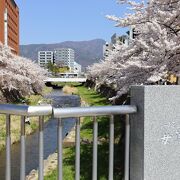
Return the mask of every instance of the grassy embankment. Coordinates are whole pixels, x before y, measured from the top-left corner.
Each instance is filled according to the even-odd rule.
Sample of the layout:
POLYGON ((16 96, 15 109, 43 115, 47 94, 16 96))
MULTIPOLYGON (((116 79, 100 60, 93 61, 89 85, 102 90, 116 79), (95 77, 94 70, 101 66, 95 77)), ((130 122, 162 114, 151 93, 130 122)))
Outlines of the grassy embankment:
MULTIPOLYGON (((85 140, 83 141, 88 143, 81 143, 81 167, 80 172, 82 180, 87 180, 92 179, 92 147, 93 125, 92 118, 88 117, 84 117, 86 118, 82 118, 81 125, 81 140, 85 140)), ((98 150, 98 179, 103 180, 108 179, 108 152, 109 145, 108 141, 109 133, 109 117, 98 117, 98 124, 99 122, 98 131, 98 137, 99 141, 98 150)), ((109 105, 107 99, 99 94, 93 90, 89 90, 83 86, 72 84, 74 85, 69 85, 64 87, 64 92, 72 94, 77 94, 81 97, 82 101, 84 101, 90 106, 96 106, 109 105)), ((64 148, 63 153, 63 178, 66 180, 73 180, 75 175, 74 167, 75 161, 75 147, 67 147, 69 148, 64 148)), ((115 123, 115 157, 116 155, 115 162, 115 179, 120 180, 122 176, 121 172, 123 167, 119 166, 119 164, 122 164, 123 159, 123 153, 120 147, 118 141, 122 138, 120 134, 122 125, 118 119, 115 123)), ((55 180, 57 176, 57 171, 55 170, 45 177, 45 180, 55 180)))
MULTIPOLYGON (((19 141, 20 139, 20 122, 21 117, 19 116, 12 115, 11 118, 11 142, 12 144, 19 141)), ((43 90, 42 95, 31 95, 27 97, 24 98, 25 102, 29 105, 37 105, 40 100, 42 102, 46 100, 44 98, 43 100, 43 95, 47 94, 49 92, 53 89, 45 87, 43 90)), ((5 146, 6 130, 6 116, 4 115, 0 115, 0 130, 1 128, 0 135, 0 151, 2 151, 3 150, 5 146)), ((30 117, 30 125, 27 124, 26 127, 26 135, 30 134, 36 130, 38 126, 38 117, 30 117)), ((19 104, 21 103, 16 103, 19 104)), ((47 118, 46 119, 47 121, 47 118)))

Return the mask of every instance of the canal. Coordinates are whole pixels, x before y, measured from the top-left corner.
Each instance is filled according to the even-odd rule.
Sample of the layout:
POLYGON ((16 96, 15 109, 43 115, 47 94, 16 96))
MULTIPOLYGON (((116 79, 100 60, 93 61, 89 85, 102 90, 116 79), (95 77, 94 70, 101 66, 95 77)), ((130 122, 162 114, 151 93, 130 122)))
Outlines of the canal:
MULTIPOLYGON (((32 134, 26 137, 26 175, 28 175, 31 171, 31 170, 39 168, 38 167, 38 156, 39 158, 38 151, 38 130, 32 134)), ((52 118, 47 122, 45 123, 44 132, 44 159, 47 159, 48 156, 56 151, 57 147, 57 119, 52 118)), ((80 100, 79 96, 73 95, 67 95, 63 94, 63 92, 59 90, 54 90, 49 94, 44 97, 52 100, 53 107, 75 107, 80 106, 80 100)), ((20 178, 20 143, 17 143, 12 145, 11 153, 12 155, 12 180, 19 180, 20 178)), ((65 137, 66 134, 71 130, 75 123, 75 119, 73 118, 69 118, 64 120, 63 136, 65 137)), ((0 180, 5 180, 5 151, 0 152, 0 180)))

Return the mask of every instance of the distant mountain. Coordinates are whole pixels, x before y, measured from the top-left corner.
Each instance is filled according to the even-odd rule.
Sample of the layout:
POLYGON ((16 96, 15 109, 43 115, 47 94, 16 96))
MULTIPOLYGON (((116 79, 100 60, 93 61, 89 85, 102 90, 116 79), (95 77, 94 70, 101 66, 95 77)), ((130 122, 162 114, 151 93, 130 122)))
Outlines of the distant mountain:
POLYGON ((38 51, 51 50, 51 51, 57 48, 71 48, 75 50, 75 61, 82 65, 83 67, 87 67, 87 66, 92 64, 96 62, 103 57, 103 46, 105 43, 105 41, 101 39, 93 39, 95 40, 85 41, 68 41, 60 43, 52 44, 39 44, 21 45, 20 48, 20 52, 21 56, 23 56, 32 59, 33 61, 37 61, 38 57, 38 51))

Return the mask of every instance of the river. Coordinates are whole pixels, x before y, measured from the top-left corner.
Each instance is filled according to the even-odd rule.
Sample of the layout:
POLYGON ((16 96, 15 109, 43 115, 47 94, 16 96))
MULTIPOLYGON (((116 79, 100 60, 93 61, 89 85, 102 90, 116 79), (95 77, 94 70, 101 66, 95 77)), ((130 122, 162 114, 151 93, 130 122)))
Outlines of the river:
MULTIPOLYGON (((28 175, 29 174, 31 170, 39 168, 38 167, 38 156, 39 158, 38 151, 38 130, 32 134, 27 136, 26 139, 26 175, 28 175)), ((52 118, 52 119, 45 123, 44 132, 44 159, 45 159, 51 154, 55 152, 57 148, 57 120, 52 118)), ((80 106, 80 100, 79 96, 71 95, 67 95, 63 94, 60 90, 54 90, 49 94, 45 96, 48 99, 52 99, 52 103, 54 107, 75 107, 80 106)), ((19 180, 20 178, 20 143, 17 143, 12 145, 11 149, 12 159, 12 180, 19 180)), ((0 180, 5 180, 5 151, 0 152, 0 180)), ((63 135, 65 138, 65 136, 71 129, 74 125, 75 123, 75 119, 73 118, 69 118, 64 121, 63 135)))

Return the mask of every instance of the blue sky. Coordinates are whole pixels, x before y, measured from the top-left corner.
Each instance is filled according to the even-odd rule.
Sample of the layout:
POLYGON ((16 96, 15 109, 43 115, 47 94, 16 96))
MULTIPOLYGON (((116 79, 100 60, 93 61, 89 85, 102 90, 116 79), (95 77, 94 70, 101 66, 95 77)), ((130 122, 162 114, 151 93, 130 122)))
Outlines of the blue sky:
POLYGON ((116 3, 116 0, 16 0, 20 10, 20 44, 26 44, 49 43, 56 43, 69 40, 76 41, 88 40, 96 38, 101 38, 107 41, 109 41, 112 34, 115 33, 122 34, 127 30, 115 27, 114 28, 114 23, 105 18, 105 15, 109 14, 113 14, 122 17, 126 11, 125 7, 116 3))

